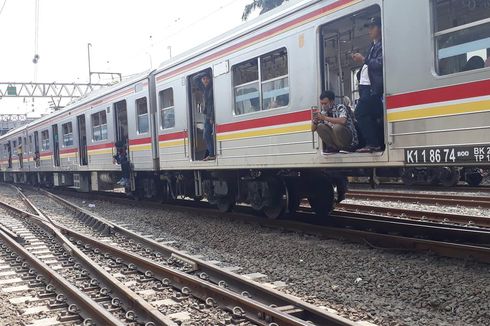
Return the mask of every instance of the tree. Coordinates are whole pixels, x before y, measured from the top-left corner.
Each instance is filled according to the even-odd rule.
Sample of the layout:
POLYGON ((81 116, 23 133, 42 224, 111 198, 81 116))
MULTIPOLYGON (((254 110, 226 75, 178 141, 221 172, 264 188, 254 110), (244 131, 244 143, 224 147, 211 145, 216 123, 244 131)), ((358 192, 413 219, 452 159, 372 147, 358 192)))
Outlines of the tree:
POLYGON ((245 6, 242 17, 242 20, 247 20, 251 13, 257 9, 261 9, 260 14, 263 14, 281 5, 286 1, 289 1, 287 0, 253 0, 253 2, 245 6))

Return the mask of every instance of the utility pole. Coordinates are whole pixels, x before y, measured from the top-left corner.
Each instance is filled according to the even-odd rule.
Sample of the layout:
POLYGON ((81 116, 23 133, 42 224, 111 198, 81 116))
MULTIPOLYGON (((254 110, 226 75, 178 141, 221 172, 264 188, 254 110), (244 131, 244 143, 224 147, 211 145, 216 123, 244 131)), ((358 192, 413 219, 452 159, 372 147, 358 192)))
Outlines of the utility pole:
POLYGON ((172 58, 172 47, 170 44, 167 48, 169 52, 169 57, 172 58))
POLYGON ((91 62, 91 54, 90 50, 92 46, 92 44, 90 43, 87 44, 88 58, 88 62, 89 78, 89 85, 93 84, 92 83, 92 79, 91 62))

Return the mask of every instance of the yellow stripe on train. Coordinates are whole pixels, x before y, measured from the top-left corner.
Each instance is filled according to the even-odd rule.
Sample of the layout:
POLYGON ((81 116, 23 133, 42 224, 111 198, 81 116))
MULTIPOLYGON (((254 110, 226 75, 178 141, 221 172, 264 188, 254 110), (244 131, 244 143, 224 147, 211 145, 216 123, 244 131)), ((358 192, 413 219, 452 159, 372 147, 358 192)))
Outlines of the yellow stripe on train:
POLYGON ((475 113, 485 111, 490 111, 490 101, 486 100, 486 101, 473 102, 439 106, 404 111, 394 112, 388 112, 388 121, 391 122, 405 121, 410 120, 428 118, 443 116, 463 114, 466 113, 475 113))
POLYGON ((271 129, 268 128, 264 129, 247 131, 241 132, 237 132, 222 134, 218 134, 217 138, 219 142, 220 141, 226 141, 243 139, 250 138, 262 137, 271 136, 282 135, 296 133, 307 132, 311 131, 311 123, 289 126, 282 127, 271 129))

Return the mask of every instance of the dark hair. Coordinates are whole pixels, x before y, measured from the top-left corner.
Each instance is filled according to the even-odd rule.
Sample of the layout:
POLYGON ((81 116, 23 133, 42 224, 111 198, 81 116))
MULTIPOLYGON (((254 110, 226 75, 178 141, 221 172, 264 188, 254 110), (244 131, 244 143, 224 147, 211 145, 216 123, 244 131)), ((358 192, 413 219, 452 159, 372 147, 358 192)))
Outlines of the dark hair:
POLYGON ((320 100, 323 100, 327 98, 328 99, 332 101, 335 100, 335 93, 333 91, 327 90, 328 91, 324 91, 321 93, 320 100))
POLYGON ((484 59, 479 56, 472 56, 467 62, 463 68, 462 71, 468 71, 477 69, 481 69, 485 67, 485 63, 484 59))

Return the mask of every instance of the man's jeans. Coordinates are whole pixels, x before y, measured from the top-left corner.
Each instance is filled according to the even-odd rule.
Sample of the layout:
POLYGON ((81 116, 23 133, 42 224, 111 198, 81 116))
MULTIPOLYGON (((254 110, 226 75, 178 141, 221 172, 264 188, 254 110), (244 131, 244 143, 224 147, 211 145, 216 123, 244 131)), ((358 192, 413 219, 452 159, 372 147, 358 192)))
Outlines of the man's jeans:
POLYGON ((371 95, 363 94, 360 99, 356 108, 355 113, 356 118, 359 125, 359 128, 366 142, 366 145, 372 147, 384 147, 384 133, 383 108, 382 95, 371 95))
POLYGON ((206 118, 204 126, 204 139, 206 143, 208 154, 208 156, 213 157, 215 156, 215 146, 213 132, 214 134, 214 124, 211 123, 210 119, 206 118))

